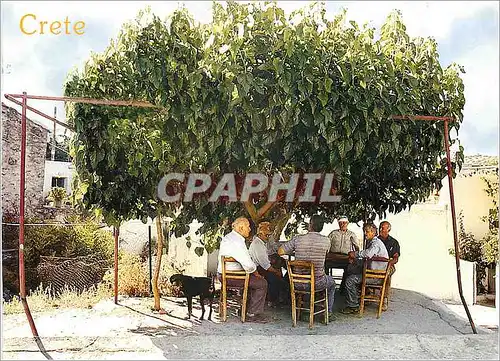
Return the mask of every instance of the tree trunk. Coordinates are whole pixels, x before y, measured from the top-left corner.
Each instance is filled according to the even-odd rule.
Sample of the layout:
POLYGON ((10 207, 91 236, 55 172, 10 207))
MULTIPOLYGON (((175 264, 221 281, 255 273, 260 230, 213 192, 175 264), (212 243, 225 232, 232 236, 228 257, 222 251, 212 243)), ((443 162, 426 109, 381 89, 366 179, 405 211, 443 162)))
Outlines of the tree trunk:
POLYGON ((161 263, 163 247, 163 234, 161 217, 160 213, 156 218, 157 240, 157 252, 155 264, 155 268, 152 280, 152 284, 154 299, 154 311, 160 311, 160 296, 158 286, 158 280, 161 267, 161 263))
POLYGON ((277 242, 280 240, 280 237, 291 215, 291 214, 287 212, 279 216, 272 221, 273 231, 271 238, 272 241, 277 242))

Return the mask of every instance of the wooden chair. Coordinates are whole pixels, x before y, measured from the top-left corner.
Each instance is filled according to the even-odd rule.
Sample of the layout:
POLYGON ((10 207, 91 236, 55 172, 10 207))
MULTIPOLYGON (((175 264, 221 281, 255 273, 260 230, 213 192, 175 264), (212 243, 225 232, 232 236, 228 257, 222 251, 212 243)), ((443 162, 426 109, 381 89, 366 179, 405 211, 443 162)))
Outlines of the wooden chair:
POLYGON ((315 287, 314 266, 311 261, 292 260, 287 262, 287 267, 289 279, 291 296, 292 320, 292 325, 295 327, 297 323, 297 316, 300 317, 300 310, 309 311, 309 328, 313 329, 314 317, 317 314, 324 313, 324 318, 325 324, 328 324, 328 293, 326 287, 324 290, 316 291, 315 287), (309 308, 302 307, 303 299, 302 299, 304 295, 310 295, 309 308), (315 305, 323 303, 323 307, 318 311, 314 311, 315 305), (324 294, 324 298, 316 299, 316 294, 319 293, 319 298, 324 294), (297 285, 305 285, 302 287, 298 287, 301 289, 297 289, 297 285))
POLYGON ((364 310, 365 302, 373 302, 378 303, 377 318, 379 318, 382 311, 387 309, 383 309, 384 299, 388 303, 390 284, 390 268, 393 264, 393 259, 389 259, 381 257, 374 257, 370 259, 365 259, 363 267, 361 289, 360 308, 359 312, 362 317, 364 310), (386 262, 387 264, 386 268, 382 270, 378 270, 370 269, 372 261, 382 262, 386 262), (372 290, 373 294, 367 294, 368 289, 372 290), (370 283, 370 280, 378 281, 375 283, 370 283))
POLYGON ((248 294, 249 282, 250 274, 243 270, 237 271, 227 270, 226 263, 231 262, 238 262, 232 257, 221 256, 222 272, 222 280, 220 302, 220 314, 222 322, 226 322, 227 318, 227 293, 228 289, 235 289, 241 291, 243 291, 241 303, 241 321, 245 323, 246 315, 247 300, 248 294), (244 280, 244 285, 239 287, 235 286, 227 286, 227 279, 244 280))
POLYGON ((389 270, 389 274, 386 287, 385 298, 384 303, 382 309, 382 311, 386 311, 388 309, 389 301, 392 291, 391 284, 392 275, 395 273, 395 268, 393 263, 392 262, 388 269, 389 270))

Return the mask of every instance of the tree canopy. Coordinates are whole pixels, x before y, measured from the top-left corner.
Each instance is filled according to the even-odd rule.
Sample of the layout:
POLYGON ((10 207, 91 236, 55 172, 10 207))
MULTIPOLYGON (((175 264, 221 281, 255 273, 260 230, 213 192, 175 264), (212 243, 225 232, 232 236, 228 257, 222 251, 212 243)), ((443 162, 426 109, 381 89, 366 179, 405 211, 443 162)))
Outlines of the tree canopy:
MULTIPOLYGON (((229 2, 224 5, 213 3, 213 21, 205 25, 196 24, 186 9, 180 8, 163 21, 147 10, 141 12, 135 21, 126 24, 104 52, 92 55, 81 70, 72 71, 65 84, 65 95, 109 99, 142 100, 154 104, 154 108, 115 107, 80 104, 68 106, 67 117, 76 129, 73 145, 74 160, 81 184, 82 201, 86 208, 100 208, 109 223, 131 218, 155 217, 159 211, 174 218, 173 224, 178 235, 187 233, 186 225, 195 219, 204 224, 199 232, 209 239, 225 226, 222 220, 248 214, 256 221, 266 218, 285 224, 292 214, 299 220, 320 211, 330 220, 342 213, 357 221, 388 212, 397 213, 425 198, 435 189, 439 189, 446 172, 443 123, 392 119, 391 115, 430 115, 455 117, 450 127, 458 130, 463 119, 464 87, 460 74, 464 69, 454 63, 444 69, 440 64, 436 41, 431 38, 412 38, 407 34, 400 11, 391 12, 380 30, 346 21, 345 11, 328 20, 323 4, 316 4, 286 15, 277 3, 251 4, 229 2), (208 173, 219 179, 224 173, 281 172, 285 178, 292 173, 335 173, 337 194, 342 196, 342 203, 267 202, 266 191, 253 198, 253 202, 209 202, 205 196, 182 205, 182 212, 175 213, 181 204, 164 204, 158 201, 156 190, 161 177, 169 172, 208 173)), ((461 146, 453 162, 454 171, 464 160, 461 146)), ((450 136, 451 145, 459 140, 450 136)))

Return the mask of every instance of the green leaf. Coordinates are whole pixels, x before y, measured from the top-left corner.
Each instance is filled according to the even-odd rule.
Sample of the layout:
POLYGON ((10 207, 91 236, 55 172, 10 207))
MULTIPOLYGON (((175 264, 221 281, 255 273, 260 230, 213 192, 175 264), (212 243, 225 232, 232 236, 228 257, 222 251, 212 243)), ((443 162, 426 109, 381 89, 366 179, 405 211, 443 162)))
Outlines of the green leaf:
POLYGON ((325 89, 327 93, 330 93, 331 91, 331 87, 333 83, 333 81, 330 77, 326 77, 325 80, 325 89))
POLYGON ((203 254, 205 249, 203 248, 205 247, 196 247, 194 251, 197 256, 201 257, 203 254))
POLYGON ((328 101, 328 95, 325 93, 320 93, 318 96, 318 97, 320 100, 323 107, 325 107, 328 101))

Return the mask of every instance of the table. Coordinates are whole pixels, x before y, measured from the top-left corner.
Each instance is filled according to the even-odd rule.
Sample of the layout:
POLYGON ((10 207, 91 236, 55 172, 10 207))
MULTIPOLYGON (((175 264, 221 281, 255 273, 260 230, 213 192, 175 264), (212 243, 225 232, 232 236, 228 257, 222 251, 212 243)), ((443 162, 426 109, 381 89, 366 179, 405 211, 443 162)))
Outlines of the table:
POLYGON ((347 254, 328 252, 326 256, 325 263, 325 273, 328 275, 332 275, 332 269, 342 269, 343 273, 342 278, 338 277, 333 277, 339 279, 337 280, 342 280, 342 284, 345 282, 344 278, 346 270, 349 264, 349 258, 347 254))

